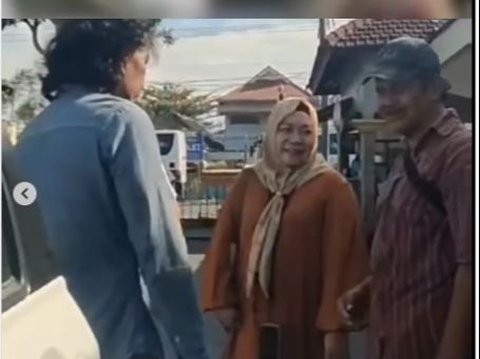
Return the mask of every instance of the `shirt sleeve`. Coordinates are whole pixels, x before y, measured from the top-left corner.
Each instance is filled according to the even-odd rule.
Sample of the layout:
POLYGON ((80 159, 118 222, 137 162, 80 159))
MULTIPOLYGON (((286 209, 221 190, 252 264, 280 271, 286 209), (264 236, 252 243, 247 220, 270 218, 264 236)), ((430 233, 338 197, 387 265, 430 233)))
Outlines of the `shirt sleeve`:
POLYGON ((456 258, 458 264, 472 264, 472 249, 473 235, 472 231, 473 225, 472 221, 473 211, 472 182, 472 144, 471 137, 466 137, 461 141, 456 141, 447 151, 447 159, 445 163, 445 172, 439 182, 440 192, 441 190, 446 209, 451 233, 454 243, 456 258))
POLYGON ((150 310, 157 328, 165 327, 180 356, 187 358, 207 358, 203 329, 203 320, 197 300, 192 270, 189 264, 186 242, 177 213, 174 209, 177 205, 169 186, 167 174, 162 164, 159 147, 154 134, 154 128, 147 114, 133 103, 123 107, 116 111, 105 131, 104 145, 115 190, 128 230, 128 235, 136 254, 139 265, 150 299, 150 310))
POLYGON ((362 233, 360 212, 354 191, 348 182, 342 178, 330 187, 330 194, 324 210, 325 216, 324 220, 325 226, 322 235, 324 242, 322 259, 323 263, 321 298, 316 320, 316 325, 319 330, 326 332, 344 330, 345 324, 337 307, 337 302, 341 295, 366 278, 369 272, 369 267, 367 243, 362 233))
POLYGON ((236 308, 238 304, 239 298, 238 284, 236 282, 236 254, 238 250, 239 234, 240 230, 238 214, 238 210, 241 205, 245 184, 245 170, 236 180, 226 200, 223 205, 218 217, 208 251, 203 262, 202 275, 202 304, 203 310, 207 312, 221 309, 232 308, 236 308))

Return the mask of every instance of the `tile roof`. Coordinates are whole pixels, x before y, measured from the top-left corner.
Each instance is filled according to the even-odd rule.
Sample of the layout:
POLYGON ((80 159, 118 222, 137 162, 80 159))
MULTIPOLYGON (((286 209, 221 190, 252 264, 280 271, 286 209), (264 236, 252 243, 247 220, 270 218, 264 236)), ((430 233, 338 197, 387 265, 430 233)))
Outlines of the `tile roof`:
POLYGON ((357 19, 350 22, 329 33, 325 38, 326 45, 336 48, 347 48, 369 46, 381 46, 398 37, 405 36, 409 36, 422 38, 428 41, 434 35, 446 26, 452 20, 403 20, 405 19, 391 20, 357 19))
POLYGON ((277 101, 280 93, 280 88, 285 98, 286 97, 306 97, 310 96, 308 93, 285 76, 269 66, 246 83, 223 96, 217 99, 220 103, 228 102, 247 101, 258 101, 262 102, 277 101))

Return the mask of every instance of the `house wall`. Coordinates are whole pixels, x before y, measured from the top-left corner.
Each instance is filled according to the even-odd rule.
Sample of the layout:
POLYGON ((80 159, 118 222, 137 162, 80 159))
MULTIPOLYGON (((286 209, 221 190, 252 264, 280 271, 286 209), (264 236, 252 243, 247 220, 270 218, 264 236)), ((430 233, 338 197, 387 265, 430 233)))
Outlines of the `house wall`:
POLYGON ((218 113, 222 115, 228 115, 236 113, 265 113, 269 113, 275 102, 252 103, 248 103, 236 102, 234 103, 221 103, 218 107, 218 113))
POLYGON ((225 151, 243 151, 251 146, 261 135, 264 131, 265 117, 267 115, 257 114, 258 122, 254 124, 239 124, 231 123, 231 117, 227 116, 225 133, 224 137, 225 151))
POLYGON ((351 51, 348 63, 342 67, 342 73, 340 77, 340 89, 341 93, 348 97, 349 96, 353 96, 356 94, 358 86, 361 84, 365 71, 369 64, 372 60, 375 54, 375 50, 361 49, 356 49, 351 51))
POLYGON ((448 61, 442 65, 442 74, 450 83, 451 87, 450 92, 457 95, 471 99, 472 97, 472 84, 473 80, 472 67, 472 45, 468 45, 463 48, 457 53, 448 59, 448 61))
POLYGON ((351 59, 346 66, 343 67, 340 79, 340 90, 343 98, 354 97, 356 105, 363 114, 365 118, 372 118, 376 110, 376 99, 373 84, 370 82, 363 86, 362 84, 365 74, 377 51, 369 49, 359 49, 354 52, 352 50, 351 59))
POLYGON ((226 116, 224 140, 225 148, 226 151, 245 151, 245 149, 249 149, 252 144, 261 136, 264 131, 265 122, 274 103, 244 103, 238 102, 240 103, 224 103, 219 105, 218 112, 226 116), (240 117, 243 115, 250 117, 255 116, 258 120, 258 122, 253 124, 238 124, 232 123, 232 117, 240 117))
POLYGON ((466 46, 472 43, 472 19, 459 19, 454 22, 431 42, 432 48, 436 51, 440 58, 441 63, 445 63, 453 56, 466 46))
POLYGON ((442 74, 450 83, 452 87, 450 92, 467 98, 472 98, 472 35, 472 19, 458 19, 432 41, 431 45, 438 55, 442 64, 442 74))

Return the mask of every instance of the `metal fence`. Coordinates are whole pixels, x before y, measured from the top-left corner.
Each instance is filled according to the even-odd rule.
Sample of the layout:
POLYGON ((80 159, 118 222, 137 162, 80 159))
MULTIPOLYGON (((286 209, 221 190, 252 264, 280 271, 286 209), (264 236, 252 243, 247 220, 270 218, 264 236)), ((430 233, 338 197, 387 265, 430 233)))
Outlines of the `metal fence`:
MULTIPOLYGON (((191 176, 185 189, 184 195, 180 202, 181 215, 183 219, 193 220, 216 219, 221 208, 227 196, 228 190, 228 185, 218 185, 204 186, 201 182, 201 176, 191 176)), ((356 177, 357 178, 347 178, 360 200, 360 178, 356 177)))
POLYGON ((227 186, 206 186, 202 184, 200 176, 190 176, 187 182, 183 197, 180 202, 181 215, 183 219, 216 219, 227 194, 227 186))
MULTIPOLYGON (((205 177, 200 172, 190 173, 184 193, 180 202, 181 214, 183 219, 216 219, 221 208, 226 198, 229 185, 234 181, 230 178, 222 182, 216 181, 214 184, 210 181, 205 181, 205 177), (204 180, 202 184, 202 175, 204 180)), ((377 184, 384 181, 392 166, 393 160, 401 149, 397 147, 397 141, 382 141, 383 143, 374 144, 376 148, 374 155, 379 148, 382 159, 382 162, 374 161, 373 169, 374 173, 370 178, 374 182, 370 200, 374 203, 377 195, 377 184)), ((358 173, 353 178, 351 173, 347 171, 346 175, 348 180, 352 186, 362 207, 363 215, 366 215, 368 211, 365 210, 364 205, 369 199, 362 195, 362 180, 364 180, 362 173, 358 173)))

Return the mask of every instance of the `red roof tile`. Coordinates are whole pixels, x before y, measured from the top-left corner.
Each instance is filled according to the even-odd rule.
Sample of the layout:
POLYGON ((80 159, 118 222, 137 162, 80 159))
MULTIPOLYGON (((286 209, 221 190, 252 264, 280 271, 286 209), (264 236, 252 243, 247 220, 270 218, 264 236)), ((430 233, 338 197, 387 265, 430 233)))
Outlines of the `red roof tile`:
POLYGON ((270 101, 274 102, 279 99, 280 87, 284 97, 309 97, 310 95, 304 90, 278 71, 268 66, 246 83, 216 100, 221 103, 227 102, 248 101, 263 102, 270 101))
POLYGON ((325 38, 326 44, 331 47, 342 48, 369 46, 381 46, 398 37, 405 36, 419 37, 428 40, 445 25, 450 21, 448 20, 386 20, 364 19, 358 19, 352 21, 330 33, 325 38))

